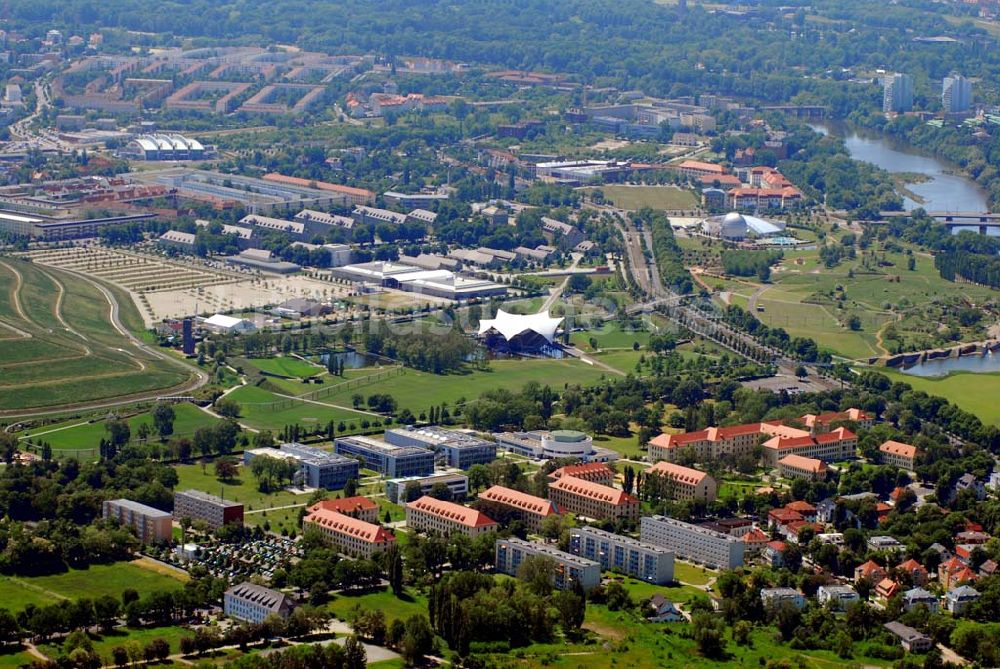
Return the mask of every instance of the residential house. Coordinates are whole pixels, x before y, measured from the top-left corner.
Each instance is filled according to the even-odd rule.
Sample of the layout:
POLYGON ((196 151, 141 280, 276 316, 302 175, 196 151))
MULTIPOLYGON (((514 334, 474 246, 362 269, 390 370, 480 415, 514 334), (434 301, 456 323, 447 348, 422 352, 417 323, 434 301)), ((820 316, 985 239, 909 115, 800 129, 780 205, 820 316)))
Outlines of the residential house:
POLYGON ((874 585, 886 578, 887 574, 886 570, 880 565, 872 560, 869 560, 855 568, 854 579, 856 583, 862 580, 867 580, 874 585))
POLYGON ((951 613, 956 616, 962 615, 970 605, 977 601, 980 597, 980 593, 969 585, 961 585, 948 590, 945 595, 945 608, 951 613))
POLYGON ((789 605, 801 610, 805 605, 805 598, 802 593, 792 588, 784 587, 778 587, 776 588, 765 588, 761 589, 760 594, 761 599, 765 607, 770 608, 776 608, 789 605))
POLYGON ((860 601, 859 595, 853 587, 846 585, 823 585, 818 588, 817 593, 817 599, 822 604, 830 604, 831 608, 835 610, 844 611, 853 603, 860 601))
POLYGON ((900 585, 895 581, 888 578, 884 578, 876 584, 874 591, 875 600, 884 605, 894 596, 900 591, 900 585))
POLYGON ((684 616, 672 601, 666 599, 663 595, 655 594, 649 600, 646 607, 646 619, 652 622, 678 622, 686 620, 684 616))
POLYGON ((925 652, 933 646, 933 641, 925 635, 910 627, 898 622, 889 622, 884 625, 885 628, 898 638, 902 647, 907 651, 917 653, 925 652))
POLYGON ((773 568, 782 568, 785 564, 785 554, 788 549, 788 545, 782 541, 769 541, 766 545, 763 551, 763 559, 773 568))
POLYGON ((918 562, 911 558, 898 565, 895 569, 897 573, 904 573, 908 575, 911 583, 916 586, 922 586, 926 584, 928 579, 928 571, 918 562))
POLYGON ((750 556, 761 554, 770 542, 770 537, 758 528, 754 528, 741 537, 745 545, 745 555, 750 556))
POLYGON ((902 595, 902 604, 904 609, 908 612, 912 611, 922 606, 927 608, 930 612, 934 613, 938 612, 939 604, 937 597, 925 589, 920 587, 916 587, 906 591, 902 595))

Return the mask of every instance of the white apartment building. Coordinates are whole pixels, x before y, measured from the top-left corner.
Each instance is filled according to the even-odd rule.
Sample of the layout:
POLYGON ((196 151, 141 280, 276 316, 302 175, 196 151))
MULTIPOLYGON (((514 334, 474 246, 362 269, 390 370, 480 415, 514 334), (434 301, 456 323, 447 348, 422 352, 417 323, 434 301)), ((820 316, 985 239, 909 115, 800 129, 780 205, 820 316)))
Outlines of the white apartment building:
POLYGON ((678 557, 696 562, 714 568, 736 568, 743 565, 745 545, 741 538, 663 516, 649 516, 641 518, 640 533, 640 540, 646 543, 661 546, 670 550, 678 557))

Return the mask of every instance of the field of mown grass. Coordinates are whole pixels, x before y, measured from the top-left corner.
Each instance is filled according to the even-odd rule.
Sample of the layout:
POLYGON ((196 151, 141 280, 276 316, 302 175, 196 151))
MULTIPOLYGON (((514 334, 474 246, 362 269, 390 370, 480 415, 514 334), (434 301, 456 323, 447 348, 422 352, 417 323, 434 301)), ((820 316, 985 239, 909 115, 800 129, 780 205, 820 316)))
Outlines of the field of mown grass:
MULTIPOLYGON (((106 422, 103 415, 91 422, 85 419, 74 419, 59 423, 37 427, 18 434, 22 441, 44 441, 52 445, 55 456, 59 456, 58 450, 97 449, 101 438, 107 437, 106 422)), ((214 425, 219 420, 190 403, 180 403, 173 406, 175 414, 173 438, 191 437, 198 428, 214 425)), ((137 432, 141 424, 147 424, 152 431, 149 441, 157 441, 150 412, 145 412, 126 419, 131 431, 132 440, 138 442, 137 432)))
MULTIPOLYGON (((13 259, 0 259, 0 363, 0 411, 13 412, 22 409, 47 407, 126 395, 175 386, 186 380, 189 375, 179 368, 137 350, 114 329, 110 321, 110 308, 105 298, 94 285, 58 270, 13 259)), ((129 327, 142 322, 131 300, 126 298, 120 302, 120 317, 129 327)))
POLYGON ((87 597, 91 599, 105 595, 119 597, 122 591, 129 588, 135 589, 142 596, 158 591, 179 589, 184 584, 177 578, 150 570, 131 563, 117 563, 105 565, 93 565, 85 569, 74 569, 60 574, 26 577, 0 576, 0 606, 14 612, 20 611, 28 604, 42 605, 87 597))

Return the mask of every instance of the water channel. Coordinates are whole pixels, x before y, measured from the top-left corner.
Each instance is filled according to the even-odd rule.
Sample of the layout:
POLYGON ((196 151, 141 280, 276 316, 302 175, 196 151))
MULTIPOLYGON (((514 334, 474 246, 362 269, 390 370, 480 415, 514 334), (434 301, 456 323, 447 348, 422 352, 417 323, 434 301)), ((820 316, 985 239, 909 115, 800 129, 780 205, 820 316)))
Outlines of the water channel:
POLYGON ((959 372, 992 373, 1000 372, 1000 355, 992 352, 987 353, 930 360, 900 369, 903 373, 923 377, 942 377, 952 372, 959 372))

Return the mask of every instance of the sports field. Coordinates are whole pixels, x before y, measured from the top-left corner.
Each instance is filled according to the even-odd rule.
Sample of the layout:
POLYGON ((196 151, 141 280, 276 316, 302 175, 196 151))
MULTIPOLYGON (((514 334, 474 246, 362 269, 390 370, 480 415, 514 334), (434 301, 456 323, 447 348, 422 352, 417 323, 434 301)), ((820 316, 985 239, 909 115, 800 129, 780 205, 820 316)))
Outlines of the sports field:
POLYGON ((129 563, 118 563, 106 565, 93 565, 86 569, 72 570, 60 574, 30 577, 0 576, 0 606, 16 613, 29 604, 41 605, 87 597, 91 599, 105 595, 119 597, 122 591, 129 588, 135 589, 142 596, 158 591, 181 589, 183 582, 177 578, 129 563))
POLYGON ((282 357, 250 359, 247 362, 261 371, 280 376, 295 377, 303 378, 313 376, 324 372, 325 368, 295 357, 283 356, 282 357))
MULTIPOLYGON (((79 404, 94 400, 133 395, 179 386, 191 377, 184 370, 136 347, 115 329, 111 317, 113 294, 109 298, 95 285, 76 276, 28 262, 4 258, 0 260, 0 415, 16 415, 19 410, 79 404)), ((130 299, 117 299, 121 319, 128 328, 142 322, 130 299)))
MULTIPOLYGON (((106 414, 102 414, 93 419, 77 419, 27 430, 19 435, 22 441, 32 440, 33 442, 44 441, 53 447, 54 454, 58 457, 61 450, 73 451, 91 449, 96 452, 101 439, 107 437, 106 414)), ((173 438, 191 438, 198 428, 211 426, 219 420, 190 403, 173 404, 175 414, 173 438)), ((145 412, 125 419, 129 425, 133 442, 138 441, 137 431, 141 424, 147 424, 151 431, 150 442, 157 439, 150 412, 145 412)))
POLYGON ((677 210, 692 209, 698 206, 697 198, 691 191, 672 186, 636 186, 620 184, 601 185, 600 189, 604 194, 605 201, 616 207, 623 209, 635 210, 645 207, 666 210, 677 210))

